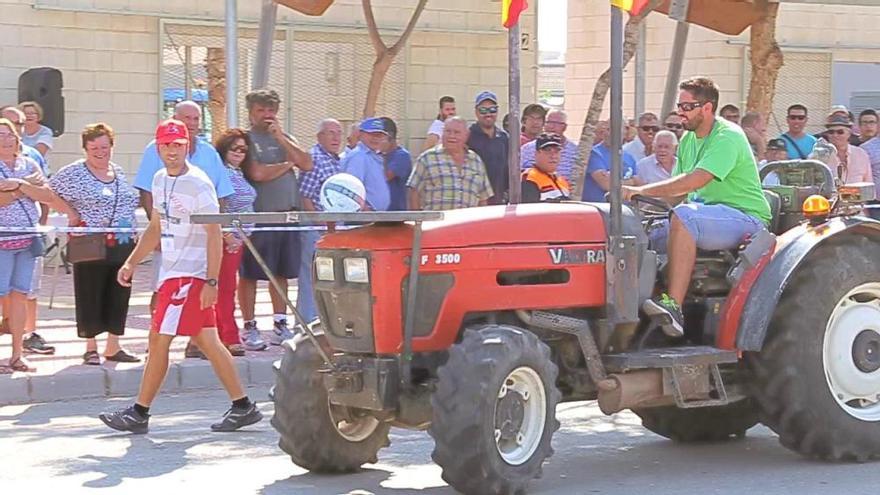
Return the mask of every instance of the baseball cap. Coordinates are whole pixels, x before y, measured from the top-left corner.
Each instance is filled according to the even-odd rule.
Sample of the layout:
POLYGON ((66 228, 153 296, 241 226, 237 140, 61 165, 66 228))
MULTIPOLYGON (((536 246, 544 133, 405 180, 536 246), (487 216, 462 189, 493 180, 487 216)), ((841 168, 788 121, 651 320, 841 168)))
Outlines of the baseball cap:
POLYGON ((848 116, 849 115, 841 115, 838 113, 834 113, 828 117, 825 126, 826 128, 839 127, 852 128, 852 123, 848 116))
POLYGON ((787 149, 785 141, 782 139, 777 138, 775 139, 770 139, 767 144, 767 150, 785 150, 787 149))
POLYGON ((156 129, 155 137, 157 145, 164 145, 174 143, 187 144, 189 141, 189 133, 184 123, 178 120, 172 119, 168 119, 159 123, 156 129))
POLYGON ((362 121, 359 127, 359 131, 370 133, 381 133, 388 134, 388 133, 385 127, 385 124, 382 118, 367 118, 362 121))
POLYGON ((848 115, 850 113, 849 112, 848 108, 844 105, 833 105, 830 110, 829 115, 833 115, 837 113, 843 113, 848 115))
POLYGON ((542 149, 553 146, 561 147, 563 142, 561 136, 557 134, 542 133, 537 137, 536 142, 536 149, 542 149))
POLYGON ((481 91, 477 96, 475 100, 475 106, 477 106, 484 101, 488 100, 492 102, 497 104, 498 100, 497 96, 493 92, 489 91, 481 91))

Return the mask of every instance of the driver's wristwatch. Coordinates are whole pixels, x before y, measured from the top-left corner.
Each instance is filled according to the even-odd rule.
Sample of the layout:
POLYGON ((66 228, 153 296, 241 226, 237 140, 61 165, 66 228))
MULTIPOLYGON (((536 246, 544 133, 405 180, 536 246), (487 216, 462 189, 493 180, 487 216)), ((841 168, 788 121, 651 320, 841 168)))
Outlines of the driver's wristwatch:
POLYGON ((212 287, 217 287, 218 285, 218 280, 215 278, 210 278, 205 281, 205 284, 212 287))

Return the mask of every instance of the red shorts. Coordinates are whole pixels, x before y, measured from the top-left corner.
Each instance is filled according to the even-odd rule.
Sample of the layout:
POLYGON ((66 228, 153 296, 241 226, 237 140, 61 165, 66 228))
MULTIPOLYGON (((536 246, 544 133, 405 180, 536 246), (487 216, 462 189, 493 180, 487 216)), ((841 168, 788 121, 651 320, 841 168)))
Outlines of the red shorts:
POLYGON ((156 308, 152 320, 151 331, 164 335, 177 336, 194 336, 199 334, 203 328, 216 328, 214 307, 202 309, 200 298, 201 289, 204 285, 204 280, 189 277, 166 279, 159 288, 156 308))

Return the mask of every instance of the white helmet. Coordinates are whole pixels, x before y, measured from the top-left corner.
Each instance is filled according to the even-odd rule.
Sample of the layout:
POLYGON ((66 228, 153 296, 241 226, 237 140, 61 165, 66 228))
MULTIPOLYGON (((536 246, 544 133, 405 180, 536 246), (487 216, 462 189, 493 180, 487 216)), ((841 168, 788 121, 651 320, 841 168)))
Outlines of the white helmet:
POLYGON ((361 181, 356 177, 350 174, 344 173, 338 173, 328 178, 321 187, 320 194, 320 201, 322 209, 327 212, 339 212, 339 213, 360 211, 364 207, 366 194, 365 187, 361 181))

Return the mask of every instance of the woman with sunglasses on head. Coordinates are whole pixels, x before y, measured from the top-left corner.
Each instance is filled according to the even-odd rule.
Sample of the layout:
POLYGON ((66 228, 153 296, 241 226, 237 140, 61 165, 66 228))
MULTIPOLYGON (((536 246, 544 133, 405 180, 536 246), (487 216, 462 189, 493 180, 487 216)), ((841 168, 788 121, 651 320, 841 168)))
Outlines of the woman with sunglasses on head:
POLYGON ((837 153, 831 156, 828 164, 836 178, 843 184, 861 182, 873 182, 871 163, 870 159, 866 151, 849 143, 852 133, 851 129, 852 123, 846 114, 833 114, 827 119, 825 135, 827 140, 837 148, 837 153))
MULTIPOLYGON (((0 225, 9 228, 32 228, 37 226, 39 218, 36 202, 51 204, 54 196, 44 182, 44 178, 36 162, 21 155, 21 139, 15 124, 7 119, 0 117, 0 225)), ((33 367, 22 357, 23 347, 23 337, 26 320, 27 296, 31 289, 36 257, 43 254, 42 242, 38 234, 19 232, 1 232, 0 237, 0 304, 9 302, 10 311, 8 315, 9 330, 12 334, 12 354, 5 366, 0 365, 0 373, 10 373, 14 371, 34 371, 33 367)))
MULTIPOLYGON (((218 295, 215 310, 218 331, 221 341, 233 356, 244 356, 245 350, 262 351, 268 346, 257 333, 248 334, 246 341, 242 344, 239 328, 234 316, 237 276, 244 252, 243 241, 238 233, 226 232, 223 237, 224 241, 224 248, 218 284, 218 295)), ((241 169, 251 162, 251 141, 245 130, 233 128, 226 131, 215 141, 215 148, 225 164, 234 192, 226 201, 222 213, 238 213, 253 212, 257 192, 246 179, 241 169)))

